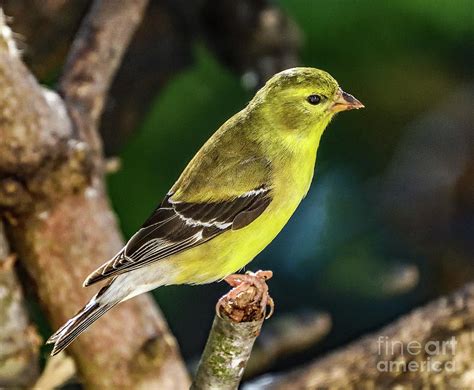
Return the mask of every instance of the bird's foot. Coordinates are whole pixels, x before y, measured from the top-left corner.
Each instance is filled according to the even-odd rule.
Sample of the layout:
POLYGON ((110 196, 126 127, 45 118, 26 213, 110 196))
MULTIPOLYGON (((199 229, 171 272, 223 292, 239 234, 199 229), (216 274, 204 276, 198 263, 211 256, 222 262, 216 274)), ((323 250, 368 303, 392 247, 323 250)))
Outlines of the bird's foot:
POLYGON ((256 289, 256 293, 253 301, 257 302, 268 297, 268 287, 266 281, 270 279, 273 275, 272 271, 264 271, 260 270, 255 273, 251 271, 248 271, 244 274, 234 274, 230 275, 224 279, 233 288, 228 294, 230 298, 235 300, 238 295, 253 285, 256 289))
POLYGON ((248 321, 253 318, 265 316, 268 319, 274 313, 274 302, 269 293, 266 281, 270 279, 273 275, 272 271, 260 271, 254 273, 249 271, 244 274, 236 274, 230 275, 224 279, 229 285, 233 287, 227 294, 220 298, 216 305, 216 313, 220 318, 223 311, 232 319, 237 322, 248 321), (269 314, 265 312, 269 306, 269 314))

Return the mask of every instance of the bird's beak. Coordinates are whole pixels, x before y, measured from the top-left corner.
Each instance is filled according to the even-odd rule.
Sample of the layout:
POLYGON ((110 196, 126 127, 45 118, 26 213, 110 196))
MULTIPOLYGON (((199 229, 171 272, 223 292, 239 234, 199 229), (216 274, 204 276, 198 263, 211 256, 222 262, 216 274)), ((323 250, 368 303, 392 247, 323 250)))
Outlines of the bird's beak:
POLYGON ((340 88, 339 88, 334 102, 330 109, 334 113, 348 110, 364 108, 365 106, 357 99, 353 96, 345 92, 340 88))

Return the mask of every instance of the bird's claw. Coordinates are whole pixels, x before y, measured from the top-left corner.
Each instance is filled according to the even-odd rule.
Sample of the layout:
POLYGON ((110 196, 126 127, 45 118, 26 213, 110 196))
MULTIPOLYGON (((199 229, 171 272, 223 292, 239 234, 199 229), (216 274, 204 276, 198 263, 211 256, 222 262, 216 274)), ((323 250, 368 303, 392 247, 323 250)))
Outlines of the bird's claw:
POLYGON ((229 285, 233 287, 228 293, 219 299, 216 305, 216 313, 221 319, 221 309, 228 311, 229 306, 236 306, 240 312, 244 309, 239 304, 240 299, 246 307, 259 307, 261 312, 265 317, 267 319, 271 317, 274 311, 274 302, 268 292, 268 287, 266 283, 273 275, 272 271, 261 271, 261 270, 254 273, 248 270, 245 274, 236 274, 230 275, 224 279, 229 285), (267 308, 267 305, 270 309, 269 313, 265 316, 267 308))
POLYGON ((222 315, 221 314, 221 308, 225 307, 225 301, 227 300, 227 296, 225 295, 223 295, 217 302, 215 308, 216 315, 221 319, 223 319, 222 315))
MULTIPOLYGON (((268 319, 273 315, 274 311, 274 300, 268 294, 268 300, 266 304, 270 309, 270 311, 268 314, 264 313, 266 314, 265 319, 268 319)), ((265 309, 266 311, 266 306, 265 309)))

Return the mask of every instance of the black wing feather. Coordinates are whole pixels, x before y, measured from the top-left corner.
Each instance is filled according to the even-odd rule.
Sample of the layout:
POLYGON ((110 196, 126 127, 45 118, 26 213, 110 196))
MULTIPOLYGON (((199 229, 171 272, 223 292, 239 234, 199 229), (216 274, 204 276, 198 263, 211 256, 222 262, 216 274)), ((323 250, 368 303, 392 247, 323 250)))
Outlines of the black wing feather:
POLYGON ((132 237, 124 248, 115 257, 88 276, 83 285, 87 286, 115 275, 137 269, 156 261, 204 243, 230 229, 237 230, 246 226, 262 214, 271 202, 270 189, 261 187, 228 201, 201 203, 178 202, 172 200, 172 194, 168 195, 161 204, 145 222, 137 233, 132 237))

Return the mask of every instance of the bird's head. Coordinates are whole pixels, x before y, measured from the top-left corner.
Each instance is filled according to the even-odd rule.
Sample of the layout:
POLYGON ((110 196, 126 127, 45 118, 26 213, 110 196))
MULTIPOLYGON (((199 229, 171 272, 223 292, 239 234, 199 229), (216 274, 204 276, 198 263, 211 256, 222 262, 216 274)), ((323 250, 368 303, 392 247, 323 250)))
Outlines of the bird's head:
POLYGON ((273 76, 256 95, 256 101, 260 103, 266 117, 271 119, 272 123, 276 123, 285 131, 303 137, 310 133, 321 133, 335 114, 341 111, 363 108, 363 104, 351 95, 342 90, 335 79, 326 72, 315 68, 299 67, 283 71, 273 76))

